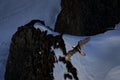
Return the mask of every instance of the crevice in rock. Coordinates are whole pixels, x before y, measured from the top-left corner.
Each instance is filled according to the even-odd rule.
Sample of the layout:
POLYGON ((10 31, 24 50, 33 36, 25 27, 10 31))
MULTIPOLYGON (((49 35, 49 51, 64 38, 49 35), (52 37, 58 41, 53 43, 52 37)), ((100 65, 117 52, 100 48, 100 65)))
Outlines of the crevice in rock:
POLYGON ((59 61, 64 62, 62 63, 66 64, 66 68, 68 73, 66 75, 66 72, 64 75, 64 79, 68 78, 71 79, 72 77, 73 76, 73 77, 75 80, 79 80, 77 74, 77 70, 72 64, 70 61, 66 61, 65 58, 66 57, 63 57, 59 56, 59 61), (73 75, 72 76, 70 74, 69 73, 71 73, 73 75))

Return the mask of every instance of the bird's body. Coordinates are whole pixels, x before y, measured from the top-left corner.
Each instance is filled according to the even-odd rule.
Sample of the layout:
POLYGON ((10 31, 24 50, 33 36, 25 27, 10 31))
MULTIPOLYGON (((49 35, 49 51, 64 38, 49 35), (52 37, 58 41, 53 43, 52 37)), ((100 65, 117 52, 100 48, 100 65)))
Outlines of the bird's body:
POLYGON ((83 56, 87 55, 81 50, 82 46, 90 40, 90 38, 89 37, 84 39, 77 42, 79 43, 75 46, 72 46, 73 49, 68 51, 66 56, 65 57, 66 61, 70 60, 71 56, 77 52, 78 52, 83 56))

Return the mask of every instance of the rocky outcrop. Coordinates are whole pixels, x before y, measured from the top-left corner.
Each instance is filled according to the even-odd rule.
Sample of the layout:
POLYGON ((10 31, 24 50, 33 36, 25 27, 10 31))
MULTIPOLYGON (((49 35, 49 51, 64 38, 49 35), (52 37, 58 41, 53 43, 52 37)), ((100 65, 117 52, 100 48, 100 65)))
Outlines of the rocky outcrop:
POLYGON ((17 32, 13 35, 12 40, 10 46, 10 52, 8 56, 8 60, 6 65, 5 80, 54 80, 53 72, 54 64, 54 63, 59 62, 59 61, 64 63, 65 65, 66 63, 66 68, 68 72, 67 74, 63 74, 64 79, 68 79, 66 78, 72 79, 79 80, 77 76, 77 70, 72 64, 70 61, 66 61, 65 58, 66 57, 60 57, 57 61, 57 58, 54 52, 54 49, 59 48, 60 48, 63 53, 64 56, 68 55, 67 54, 65 45, 64 41, 62 37, 62 35, 63 34, 54 36, 51 34, 47 34, 47 31, 42 31, 38 28, 34 28, 34 24, 37 22, 39 22, 44 25, 45 25, 43 21, 37 20, 33 20, 26 24, 18 28, 17 32))
MULTIPOLYGON (((17 32, 13 35, 10 47, 10 52, 8 57, 7 66, 6 64, 5 80, 52 80, 54 79, 53 74, 54 63, 56 62, 55 54, 51 47, 52 46, 54 46, 54 48, 59 48, 62 46, 60 45, 56 45, 56 43, 60 43, 60 41, 64 44, 62 37, 58 35, 56 36, 50 35, 52 34, 47 34, 47 31, 42 31, 39 29, 34 28, 33 25, 36 23, 34 22, 39 22, 45 25, 42 21, 38 20, 32 20, 31 22, 25 25, 18 28, 17 32), (58 40, 59 38, 60 40, 58 40)), ((64 51, 64 55, 66 52, 66 48, 60 48, 64 51)), ((62 47, 66 47, 64 45, 62 47)))
POLYGON ((93 35, 104 32, 108 30, 109 30, 113 29, 118 22, 120 22, 120 0, 106 0, 108 1, 104 0, 61 0, 61 11, 57 18, 57 20, 55 26, 55 31, 57 31, 61 33, 66 33, 76 35, 93 35))

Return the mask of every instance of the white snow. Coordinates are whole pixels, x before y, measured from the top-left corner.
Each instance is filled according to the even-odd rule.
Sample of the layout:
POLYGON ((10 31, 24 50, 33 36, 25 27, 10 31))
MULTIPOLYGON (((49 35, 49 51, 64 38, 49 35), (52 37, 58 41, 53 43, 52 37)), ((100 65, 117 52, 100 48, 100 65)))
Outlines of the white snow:
MULTIPOLYGON (((120 24, 119 24, 117 25, 116 26, 116 30, 108 31, 102 34, 97 35, 95 36, 91 36, 91 38, 90 42, 88 42, 85 46, 84 44, 83 50, 87 55, 84 57, 82 56, 78 53, 74 55, 73 55, 71 60, 73 65, 77 68, 78 72, 78 76, 80 80, 118 80, 120 79, 119 74, 120 76, 120 70, 119 70, 120 68, 115 68, 114 70, 114 67, 120 66, 120 61, 119 63, 120 59, 120 24)), ((64 39, 66 44, 67 50, 67 51, 73 48, 70 48, 74 45, 76 45, 79 40, 85 38, 85 37, 76 36, 64 35, 64 39)), ((54 80, 61 80, 60 77, 58 77, 54 80)), ((58 67, 55 68, 59 69, 58 67)), ((64 68, 63 71, 64 73, 64 68)), ((59 71, 61 71, 60 69, 59 71)))
POLYGON ((116 66, 118 67, 113 67, 108 73, 105 79, 106 80, 120 80, 120 76, 119 78, 120 74, 120 66, 116 66))
POLYGON ((60 0, 51 0, 53 1, 49 0, 20 0, 22 1, 16 0, 10 0, 6 1, 4 0, 0 0, 0 41, 5 40, 5 41, 9 39, 9 41, 12 35, 17 29, 17 27, 25 24, 34 19, 39 19, 45 21, 46 25, 48 25, 52 28, 54 28, 55 21, 58 14, 60 10, 60 0))
MULTIPOLYGON (((78 70, 78 75, 80 76, 78 76, 80 80, 106 80, 105 78, 108 73, 112 68, 116 66, 120 66, 120 61, 119 63, 120 59, 120 24, 118 24, 117 27, 118 27, 117 30, 109 31, 105 33, 98 35, 95 36, 91 36, 91 38, 90 42, 89 42, 83 47, 83 51, 87 54, 86 57, 81 56, 79 53, 75 54, 72 58, 72 62, 76 67, 78 70)), ((64 36, 65 42, 66 40, 66 44, 68 48, 68 51, 72 45, 76 45, 74 43, 76 42, 77 45, 77 41, 78 41, 84 37, 76 37, 64 36)), ((117 79, 120 79, 119 75, 118 77, 117 75, 117 79)), ((114 79, 114 78, 110 80, 116 80, 116 78, 114 79)), ((119 69, 118 73, 120 71, 119 69)))
MULTIPOLYGON (((114 30, 108 31, 102 34, 91 36, 91 40, 86 44, 84 45, 82 50, 87 54, 85 57, 82 56, 78 53, 77 53, 71 57, 71 61, 73 65, 77 68, 78 76, 80 80, 120 80, 120 35, 120 24, 116 24, 116 29, 114 30)), ((8 1, 2 0, 0 2, 0 80, 4 80, 5 65, 7 60, 7 58, 9 51, 9 46, 11 39, 12 35, 14 34, 18 27, 25 24, 31 20, 34 19, 40 19, 45 21, 46 25, 48 25, 52 28, 54 28, 55 20, 60 10, 60 0, 33 0, 35 1, 23 0, 20 1, 16 0, 12 0, 8 1)), ((58 62, 59 63, 55 63, 54 74, 55 80, 64 80, 63 76, 67 71, 64 63, 58 62)), ((78 41, 86 37, 87 36, 82 37, 78 36, 73 36, 65 34, 63 37, 64 38, 67 50, 67 51, 71 49, 72 46, 77 44, 77 40, 78 41)), ((37 28, 40 28, 44 30, 48 30, 50 34, 51 33, 55 35, 58 34, 49 30, 43 26, 42 26, 38 24, 33 25, 37 28)), ((63 56, 60 50, 56 48, 55 52, 58 58, 60 55, 63 56)))

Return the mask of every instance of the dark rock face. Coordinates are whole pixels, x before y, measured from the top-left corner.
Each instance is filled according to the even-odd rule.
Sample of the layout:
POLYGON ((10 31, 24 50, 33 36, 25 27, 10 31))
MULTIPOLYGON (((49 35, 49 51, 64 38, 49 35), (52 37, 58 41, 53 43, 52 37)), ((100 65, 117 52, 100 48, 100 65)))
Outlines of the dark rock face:
MULTIPOLYGON (((47 31, 42 31, 39 29, 34 28, 33 26, 35 23, 36 22, 42 22, 39 20, 32 20, 31 22, 25 25, 18 28, 17 32, 13 35, 10 47, 10 53, 8 57, 7 66, 6 64, 5 80, 52 80, 54 79, 53 74, 54 63, 56 62, 55 54, 53 50, 52 51, 51 46, 57 46, 56 43, 60 43, 61 40, 63 44, 63 45, 64 46, 60 45, 56 48, 64 47, 64 48, 63 52, 64 50, 66 53, 66 49, 64 45, 64 39, 63 41, 62 37, 56 36, 50 35, 52 34, 47 34, 47 31), (58 37, 60 38, 56 38, 57 37, 58 37), (59 40, 57 39, 61 39, 59 40)), ((44 23, 43 24, 44 26, 44 23)))
POLYGON ((41 24, 45 25, 43 21, 37 20, 33 20, 26 24, 18 28, 17 32, 13 35, 10 47, 10 52, 8 58, 7 64, 6 65, 5 80, 54 80, 53 72, 54 64, 55 63, 59 61, 64 63, 65 65, 66 63, 66 68, 68 72, 67 74, 63 74, 64 79, 68 78, 71 79, 79 80, 77 76, 77 70, 72 64, 70 61, 66 61, 65 58, 60 56, 58 61, 53 49, 60 48, 63 53, 64 56, 68 55, 67 54, 65 45, 64 41, 62 37, 62 33, 61 35, 54 36, 51 34, 47 34, 47 31, 42 31, 33 27, 36 22, 40 22, 41 24), (52 47, 54 48, 51 48, 52 47))
POLYGON ((64 77, 65 80, 66 80, 66 78, 72 79, 72 75, 73 76, 74 80, 79 80, 77 74, 77 70, 72 64, 70 61, 66 61, 65 58, 66 57, 63 57, 59 56, 59 61, 64 62, 62 63, 66 64, 66 68, 68 73, 66 74, 65 72, 64 77), (71 74, 71 75, 69 74, 70 72, 71 74))
POLYGON ((114 28, 116 23, 120 22, 120 0, 61 0, 61 11, 57 18, 56 24, 55 27, 55 31, 57 31, 61 33, 66 33, 76 35, 93 35, 104 32, 110 29, 110 28, 114 28))

